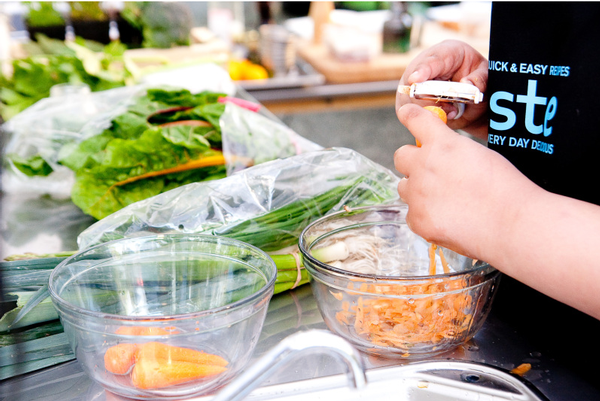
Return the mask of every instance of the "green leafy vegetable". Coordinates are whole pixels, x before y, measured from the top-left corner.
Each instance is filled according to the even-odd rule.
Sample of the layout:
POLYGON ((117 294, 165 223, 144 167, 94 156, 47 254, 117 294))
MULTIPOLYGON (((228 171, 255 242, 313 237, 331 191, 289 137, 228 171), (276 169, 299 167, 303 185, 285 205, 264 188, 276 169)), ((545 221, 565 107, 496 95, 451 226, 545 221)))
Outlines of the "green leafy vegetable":
POLYGON ((133 82, 133 77, 124 60, 125 46, 117 42, 104 46, 78 38, 74 43, 68 43, 47 37, 39 32, 36 36, 37 44, 28 46, 30 57, 14 60, 12 64, 12 76, 0 75, 0 115, 5 122, 41 99, 48 97, 52 86, 64 83, 88 85, 93 92, 120 87, 133 82), (102 49, 100 52, 90 49, 98 46, 102 49))
POLYGON ((11 160, 16 168, 28 176, 48 176, 53 170, 51 166, 39 155, 35 155, 27 159, 25 159, 17 155, 12 155, 11 160))
POLYGON ((194 94, 187 90, 151 89, 124 113, 114 119, 110 128, 76 145, 66 147, 61 150, 60 163, 76 172, 76 180, 71 193, 71 200, 87 214, 100 219, 132 203, 188 183, 222 178, 226 176, 225 160, 221 151, 221 135, 219 120, 226 106, 217 100, 224 94, 209 92, 194 94), (203 124, 183 124, 189 121, 203 124), (183 118, 182 125, 177 122, 183 118))
POLYGON ((148 48, 170 48, 176 46, 185 46, 190 44, 190 31, 193 26, 190 9, 185 3, 167 2, 127 2, 121 16, 131 25, 142 31, 143 35, 143 41, 142 46, 148 48))
POLYGON ((26 18, 27 24, 32 27, 44 27, 60 25, 64 25, 65 21, 60 12, 56 11, 52 2, 25 2, 28 6, 28 12, 26 18))

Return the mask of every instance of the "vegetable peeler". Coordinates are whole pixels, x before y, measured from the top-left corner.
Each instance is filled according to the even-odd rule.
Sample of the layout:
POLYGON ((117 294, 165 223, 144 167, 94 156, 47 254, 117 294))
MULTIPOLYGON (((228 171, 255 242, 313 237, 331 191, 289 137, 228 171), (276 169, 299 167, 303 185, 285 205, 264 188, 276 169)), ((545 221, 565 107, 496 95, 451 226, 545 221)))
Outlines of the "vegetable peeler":
POLYGON ((477 87, 471 84, 447 81, 437 81, 434 80, 411 84, 410 86, 406 85, 401 85, 397 88, 398 93, 404 94, 416 99, 431 100, 438 102, 456 103, 458 109, 458 113, 455 119, 460 118, 464 111, 465 104, 479 104, 483 99, 483 95, 477 87))

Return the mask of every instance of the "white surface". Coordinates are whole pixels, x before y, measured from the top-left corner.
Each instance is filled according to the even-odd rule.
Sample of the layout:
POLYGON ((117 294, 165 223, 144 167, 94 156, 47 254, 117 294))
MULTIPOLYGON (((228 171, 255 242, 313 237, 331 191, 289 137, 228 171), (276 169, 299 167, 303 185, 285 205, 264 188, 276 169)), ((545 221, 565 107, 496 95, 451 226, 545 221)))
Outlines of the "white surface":
MULTIPOLYGON (((366 11, 359 12, 348 10, 333 10, 330 14, 330 22, 338 26, 353 27, 365 33, 378 33, 382 32, 384 22, 389 18, 390 10, 366 11)), ((283 23, 285 27, 300 38, 309 40, 313 38, 314 28, 313 21, 311 17, 290 18, 283 23)))
POLYGON ((193 93, 197 93, 205 90, 223 93, 225 93, 231 96, 235 94, 235 84, 231 79, 228 72, 215 64, 209 63, 180 68, 148 74, 141 79, 142 83, 153 85, 167 85, 186 88, 193 93))

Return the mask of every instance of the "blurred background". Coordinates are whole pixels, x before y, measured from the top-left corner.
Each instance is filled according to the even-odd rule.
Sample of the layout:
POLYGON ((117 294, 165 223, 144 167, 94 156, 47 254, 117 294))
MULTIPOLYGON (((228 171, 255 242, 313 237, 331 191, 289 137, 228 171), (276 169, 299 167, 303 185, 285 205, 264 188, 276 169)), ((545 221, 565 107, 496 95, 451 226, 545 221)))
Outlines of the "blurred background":
MULTIPOLYGON (((394 102, 397 83, 408 63, 420 51, 443 40, 452 38, 466 41, 487 56, 490 2, 99 2, 0 2, 0 121, 6 121, 49 93, 52 86, 61 83, 85 82, 94 91, 134 84, 150 74, 210 62, 222 67, 239 88, 300 135, 325 147, 338 146, 353 148, 373 160, 393 170, 393 152, 397 147, 415 141, 395 117, 394 102)), ((194 81, 194 75, 179 78, 194 81)))

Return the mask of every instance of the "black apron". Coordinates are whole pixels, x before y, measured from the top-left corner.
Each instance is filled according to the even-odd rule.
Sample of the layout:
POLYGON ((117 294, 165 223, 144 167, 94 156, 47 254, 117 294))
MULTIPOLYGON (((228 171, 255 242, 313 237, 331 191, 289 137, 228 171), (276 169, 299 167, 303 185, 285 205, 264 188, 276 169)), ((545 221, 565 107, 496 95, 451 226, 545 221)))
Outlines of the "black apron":
MULTIPOLYGON (((600 3, 552 2, 501 2, 493 4, 490 38, 488 87, 485 94, 489 102, 490 126, 488 132, 488 147, 503 155, 534 182, 549 191, 600 205, 600 101, 600 29, 596 28, 600 20, 600 3)), ((583 377, 594 386, 600 386, 594 369, 581 367, 582 353, 589 355, 589 361, 600 359, 599 347, 596 340, 600 337, 600 321, 550 298, 504 275, 493 308, 493 313, 516 328, 523 338, 536 347, 532 352, 547 352, 583 377)), ((577 266, 563 267, 574 270, 577 266)))
POLYGON ((594 3, 555 2, 547 3, 533 2, 502 2, 493 4, 490 41, 488 89, 486 95, 490 103, 489 116, 488 146, 502 154, 535 183, 549 191, 600 205, 600 103, 600 31, 597 27, 600 20, 600 4, 594 3))

